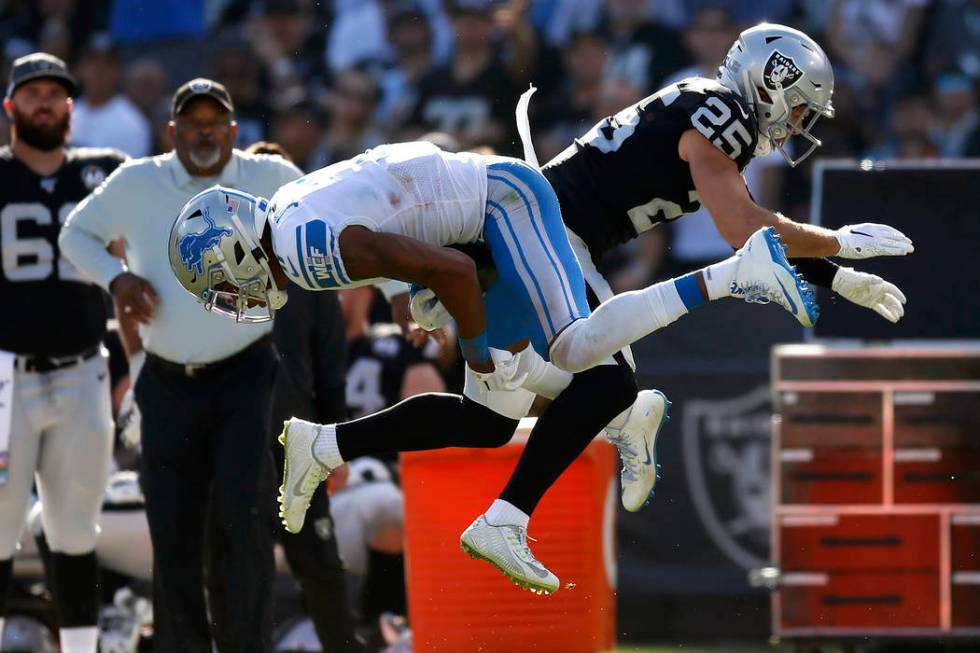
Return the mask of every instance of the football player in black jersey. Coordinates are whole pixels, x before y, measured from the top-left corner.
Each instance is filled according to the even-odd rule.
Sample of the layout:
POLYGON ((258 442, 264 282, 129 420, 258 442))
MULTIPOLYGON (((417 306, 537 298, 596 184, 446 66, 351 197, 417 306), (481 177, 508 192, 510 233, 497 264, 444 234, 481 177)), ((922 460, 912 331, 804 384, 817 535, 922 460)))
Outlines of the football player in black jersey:
MULTIPOLYGON (((833 71, 820 45, 801 32, 781 25, 762 24, 740 33, 716 79, 690 78, 667 87, 599 123, 541 169, 557 193, 570 242, 580 262, 593 309, 614 294, 594 264, 604 253, 661 223, 674 220, 705 205, 710 210, 723 237, 736 249, 761 227, 774 227, 787 247, 793 262, 810 283, 830 287, 846 298, 896 323, 904 313, 905 297, 898 288, 880 277, 837 265, 822 257, 833 256, 856 259, 913 252, 912 243, 904 234, 883 224, 850 225, 835 231, 796 222, 755 205, 740 174, 752 158, 777 149, 794 166, 821 144, 810 132, 819 116, 832 117, 833 71), (802 154, 793 159, 785 146, 790 137, 803 144, 802 154)), ((656 460, 653 440, 624 441, 606 429, 624 460, 623 501, 628 510, 639 510, 656 480, 649 463, 656 460)), ((447 316, 438 301, 412 301, 412 313, 418 325, 440 326, 447 316)), ((711 279, 714 270, 719 278, 732 278, 719 268, 734 264, 734 260, 706 268, 706 296, 711 299, 743 291, 711 279)), ((625 312, 608 321, 612 329, 629 330, 634 321, 625 312)), ((565 347, 587 351, 590 345, 585 339, 570 338, 565 347)), ((527 158, 535 163, 525 123, 521 128, 527 158)), ((616 360, 635 369, 628 346, 616 360)), ((656 431, 643 431, 655 438, 656 431)))
POLYGON ((107 356, 100 344, 106 331, 107 312, 103 294, 60 255, 57 239, 62 222, 73 208, 125 159, 117 151, 66 147, 75 83, 61 59, 37 52, 14 61, 3 107, 11 123, 11 145, 0 148, 0 247, 3 253, 0 274, 0 305, 4 306, 4 318, 0 323, 0 630, 12 569, 12 554, 24 522, 35 476, 43 505, 43 522, 51 552, 51 585, 59 614, 61 650, 66 653, 95 653, 97 644, 98 576, 94 550, 99 512, 108 475, 113 434, 107 356))
POLYGON ((852 225, 834 231, 796 222, 755 204, 740 176, 751 159, 776 149, 794 166, 811 154, 820 143, 810 132, 819 117, 833 118, 832 96, 834 81, 831 64, 818 44, 802 32, 780 25, 762 23, 739 34, 715 80, 696 77, 671 85, 602 121, 542 168, 558 195, 564 221, 577 238, 572 238, 587 278, 598 276, 592 263, 613 248, 660 224, 707 206, 722 236, 736 249, 759 227, 772 226, 779 232, 793 262, 811 283, 824 286, 896 323, 904 313, 904 297, 898 288, 878 277, 840 267, 821 257, 863 258, 911 253, 911 243, 902 233, 884 225, 852 225), (800 155, 793 159, 786 145, 791 137, 800 155))

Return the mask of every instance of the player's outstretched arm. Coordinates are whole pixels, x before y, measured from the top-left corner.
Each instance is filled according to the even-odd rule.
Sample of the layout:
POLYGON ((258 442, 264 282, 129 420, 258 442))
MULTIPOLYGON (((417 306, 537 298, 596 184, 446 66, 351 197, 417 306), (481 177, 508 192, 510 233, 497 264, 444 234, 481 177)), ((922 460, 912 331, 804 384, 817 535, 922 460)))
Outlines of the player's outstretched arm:
POLYGON ((901 232, 887 225, 868 223, 844 226, 836 231, 797 222, 759 206, 751 198, 735 163, 694 128, 685 132, 680 139, 679 154, 689 165, 693 181, 703 204, 709 209, 722 236, 735 248, 741 247, 750 235, 761 227, 772 226, 779 232, 788 248, 787 256, 810 258, 832 256, 855 259, 879 256, 905 255, 913 251, 912 242, 901 232))
POLYGON ((485 333, 486 323, 482 294, 478 279, 476 266, 472 258, 454 249, 431 245, 411 238, 389 233, 377 233, 361 226, 348 226, 340 235, 339 244, 347 275, 354 280, 381 278, 397 279, 430 288, 439 298, 456 321, 459 334, 462 339, 473 339, 485 333))

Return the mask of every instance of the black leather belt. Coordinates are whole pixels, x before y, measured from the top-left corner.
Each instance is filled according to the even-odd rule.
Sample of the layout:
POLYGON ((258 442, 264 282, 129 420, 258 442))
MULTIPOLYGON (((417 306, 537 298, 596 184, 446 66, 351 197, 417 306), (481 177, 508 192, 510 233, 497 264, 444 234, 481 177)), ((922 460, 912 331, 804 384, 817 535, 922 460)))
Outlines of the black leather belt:
POLYGON ((18 355, 15 359, 14 368, 26 372, 44 373, 73 366, 92 358, 100 352, 101 344, 96 344, 76 355, 61 357, 18 355))
POLYGON ((253 351, 269 345, 271 337, 267 335, 260 338, 240 351, 226 358, 207 363, 179 363, 167 360, 147 351, 147 362, 152 364, 160 370, 170 373, 175 373, 190 378, 200 378, 209 376, 232 366, 248 357, 253 351))

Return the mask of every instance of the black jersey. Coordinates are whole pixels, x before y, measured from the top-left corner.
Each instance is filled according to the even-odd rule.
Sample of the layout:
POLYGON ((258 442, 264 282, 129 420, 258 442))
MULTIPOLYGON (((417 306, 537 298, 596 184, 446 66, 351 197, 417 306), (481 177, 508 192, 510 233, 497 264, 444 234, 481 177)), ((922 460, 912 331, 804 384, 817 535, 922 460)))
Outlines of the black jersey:
POLYGON ((42 178, 14 156, 9 146, 0 149, 0 249, 2 256, 0 275, 0 302, 3 318, 0 322, 0 350, 25 354, 58 357, 76 354, 99 343, 105 334, 107 314, 105 297, 101 289, 84 278, 71 262, 61 255, 57 240, 62 225, 72 209, 106 178, 126 158, 123 154, 110 149, 67 148, 65 162, 58 171, 42 178))
POLYGON ((695 128, 735 162, 741 172, 752 158, 757 141, 756 119, 740 97, 716 81, 703 78, 689 78, 668 87, 600 122, 545 166, 542 171, 557 193, 565 224, 583 239, 596 261, 605 252, 661 222, 672 220, 701 207, 688 164, 678 154, 679 140, 685 131, 695 128))
POLYGON ((417 364, 434 362, 438 352, 438 346, 434 339, 429 339, 426 345, 421 348, 416 348, 404 339, 399 328, 392 324, 378 324, 372 326, 367 334, 349 342, 346 386, 346 400, 352 419, 379 411, 400 401, 403 380, 408 369, 417 364))

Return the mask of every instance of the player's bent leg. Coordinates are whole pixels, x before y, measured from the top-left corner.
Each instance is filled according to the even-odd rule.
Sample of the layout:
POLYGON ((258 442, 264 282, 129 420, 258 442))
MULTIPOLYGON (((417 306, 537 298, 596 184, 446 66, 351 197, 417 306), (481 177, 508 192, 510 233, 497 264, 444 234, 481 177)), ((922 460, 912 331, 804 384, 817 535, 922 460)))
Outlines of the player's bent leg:
MULTIPOLYGON (((449 447, 491 448, 501 446, 509 441, 523 413, 512 417, 469 397, 440 393, 426 393, 409 398, 390 408, 353 421, 334 425, 319 425, 294 418, 287 423, 279 441, 285 446, 284 480, 280 490, 281 517, 290 533, 299 531, 310 498, 318 485, 334 469, 345 461, 359 457, 449 447)), ((485 402, 497 405, 496 398, 487 397, 485 402)))

